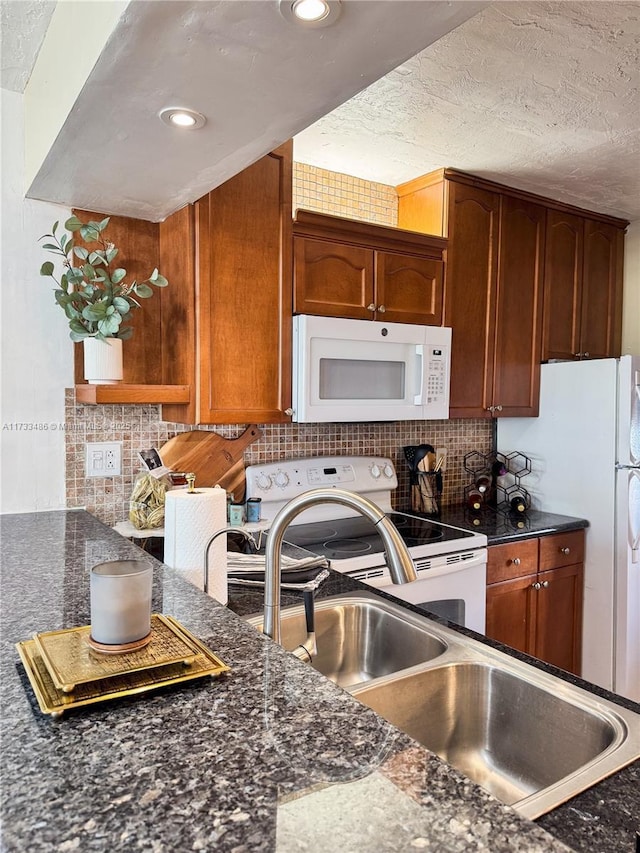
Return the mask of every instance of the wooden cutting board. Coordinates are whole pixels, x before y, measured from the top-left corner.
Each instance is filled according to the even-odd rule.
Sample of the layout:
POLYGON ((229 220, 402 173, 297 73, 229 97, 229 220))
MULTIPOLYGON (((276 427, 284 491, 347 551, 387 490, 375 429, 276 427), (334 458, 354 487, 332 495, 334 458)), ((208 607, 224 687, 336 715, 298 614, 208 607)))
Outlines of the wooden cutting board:
POLYGON ((243 455, 244 449, 263 435, 257 424, 251 424, 241 435, 234 439, 229 439, 210 431, 196 430, 179 434, 165 443, 159 450, 163 464, 175 472, 194 472, 196 476, 196 486, 207 487, 218 485, 233 494, 234 500, 244 499, 245 483, 245 470, 243 455))

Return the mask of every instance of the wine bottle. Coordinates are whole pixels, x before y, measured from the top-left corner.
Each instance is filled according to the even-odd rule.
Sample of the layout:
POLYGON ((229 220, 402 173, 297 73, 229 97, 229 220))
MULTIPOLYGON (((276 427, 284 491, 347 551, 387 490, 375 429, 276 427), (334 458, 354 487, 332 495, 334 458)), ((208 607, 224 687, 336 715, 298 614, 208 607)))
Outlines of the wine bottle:
POLYGON ((467 504, 469 508, 475 511, 479 511, 481 509, 483 502, 483 494, 476 488, 472 488, 467 495, 467 504))
POLYGON ((509 497, 510 508, 513 512, 522 513, 527 509, 527 502, 525 497, 521 493, 517 493, 509 497))
POLYGON ((492 484, 492 478, 486 474, 482 474, 477 477, 475 481, 475 485, 477 490, 483 495, 488 494, 491 488, 492 484))
POLYGON ((491 469, 492 477, 496 478, 504 476, 507 474, 507 469, 503 462, 496 460, 493 464, 491 469))

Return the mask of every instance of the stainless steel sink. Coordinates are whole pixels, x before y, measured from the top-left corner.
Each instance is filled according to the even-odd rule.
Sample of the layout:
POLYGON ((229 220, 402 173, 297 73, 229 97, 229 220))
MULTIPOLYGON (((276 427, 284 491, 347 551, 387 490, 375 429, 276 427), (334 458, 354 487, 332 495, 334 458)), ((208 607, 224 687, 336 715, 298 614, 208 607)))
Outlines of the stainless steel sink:
MULTIPOLYGON (((640 757, 640 715, 578 687, 371 593, 348 594, 316 603, 317 656, 314 666, 358 699, 524 816, 534 819, 640 757)), ((306 635, 303 607, 283 609, 283 646, 293 649, 306 635)), ((261 617, 248 620, 259 629, 261 617)))
POLYGON ((516 804, 530 816, 545 811, 538 793, 621 747, 628 734, 628 729, 620 714, 600 707, 586 707, 586 703, 577 704, 565 691, 553 692, 537 684, 536 680, 492 664, 467 662, 448 664, 354 691, 357 698, 505 803, 516 804))
MULTIPOLYGON (((376 599, 362 598, 341 598, 317 601, 315 607, 315 627, 318 652, 310 665, 341 686, 347 688, 435 659, 446 651, 448 645, 423 626, 415 626, 405 620, 403 614, 379 607, 376 599)), ((296 648, 306 638, 306 626, 303 607, 283 609, 281 621, 282 645, 289 650, 296 648)), ((262 616, 248 620, 261 631, 262 616)))

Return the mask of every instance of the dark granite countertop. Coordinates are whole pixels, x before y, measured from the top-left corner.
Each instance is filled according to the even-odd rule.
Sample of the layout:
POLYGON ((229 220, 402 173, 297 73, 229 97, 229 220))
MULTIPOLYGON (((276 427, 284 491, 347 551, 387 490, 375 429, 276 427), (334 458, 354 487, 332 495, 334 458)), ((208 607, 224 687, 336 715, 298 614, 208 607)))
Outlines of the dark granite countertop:
POLYGON ((539 511, 531 509, 521 514, 510 513, 488 507, 479 513, 474 513, 463 506, 442 507, 441 514, 437 520, 446 524, 485 534, 489 545, 502 544, 514 540, 546 535, 565 531, 582 529, 589 526, 589 522, 585 519, 539 511))
MULTIPOLYGON (((438 851, 559 851, 568 849, 633 852, 633 837, 640 809, 640 761, 534 823, 521 818, 312 669, 258 633, 237 616, 82 510, 0 516, 2 559, 2 677, 4 705, 2 719, 2 849, 8 853, 48 851, 270 851, 325 850, 394 851, 420 848, 438 851), (39 712, 13 644, 37 632, 89 623, 89 569, 102 559, 145 558, 154 564, 154 610, 173 615, 232 667, 220 680, 200 682, 72 711, 57 721, 39 712)), ((231 594, 230 608, 254 613, 262 600, 259 592, 243 590, 231 594)), ((318 593, 323 597, 360 586, 333 572, 318 593)))

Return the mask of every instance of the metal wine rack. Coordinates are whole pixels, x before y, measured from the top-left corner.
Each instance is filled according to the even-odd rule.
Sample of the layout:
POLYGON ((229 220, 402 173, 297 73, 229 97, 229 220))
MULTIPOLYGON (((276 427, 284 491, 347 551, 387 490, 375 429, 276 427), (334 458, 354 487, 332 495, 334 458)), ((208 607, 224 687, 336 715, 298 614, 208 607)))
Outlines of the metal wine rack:
POLYGON ((489 494, 480 511, 486 507, 498 512, 508 514, 512 512, 510 502, 515 495, 521 495, 525 502, 525 511, 531 507, 531 498, 529 493, 520 481, 531 472, 531 459, 520 451, 514 451, 508 454, 503 454, 499 452, 487 454, 477 451, 471 451, 464 456, 463 463, 464 470, 472 476, 472 482, 464 486, 464 499, 466 504, 472 491, 476 486, 476 481, 479 476, 485 474, 492 478, 492 486, 489 494), (492 468, 496 462, 501 462, 506 470, 499 483, 497 477, 492 476, 492 468))

